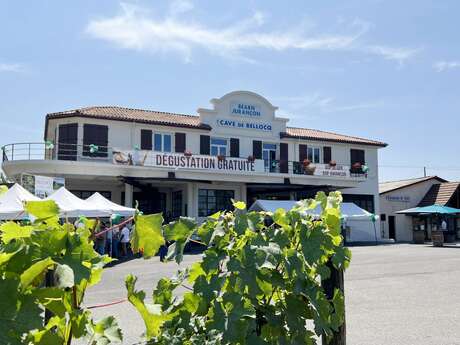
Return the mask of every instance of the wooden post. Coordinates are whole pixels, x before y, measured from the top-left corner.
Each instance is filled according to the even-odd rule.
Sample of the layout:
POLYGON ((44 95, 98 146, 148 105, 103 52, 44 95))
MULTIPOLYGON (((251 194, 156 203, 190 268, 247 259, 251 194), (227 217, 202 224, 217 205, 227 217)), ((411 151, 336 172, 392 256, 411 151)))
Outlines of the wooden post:
MULTIPOLYGON (((323 281, 322 285, 329 300, 332 300, 334 293, 335 287, 341 290, 344 295, 344 275, 342 270, 337 270, 333 265, 330 260, 327 265, 331 272, 331 275, 329 279, 323 281)), ((339 328, 338 332, 334 332, 333 337, 328 344, 326 337, 322 336, 322 345, 346 345, 346 333, 345 314, 344 316, 344 321, 343 325, 339 328)))

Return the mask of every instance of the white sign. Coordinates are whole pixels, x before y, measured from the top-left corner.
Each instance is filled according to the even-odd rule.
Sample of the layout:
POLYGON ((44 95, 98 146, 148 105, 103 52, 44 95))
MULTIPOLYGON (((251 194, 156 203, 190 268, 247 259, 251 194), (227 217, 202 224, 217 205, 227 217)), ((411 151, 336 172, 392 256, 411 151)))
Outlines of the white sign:
POLYGON ((65 179, 60 177, 52 177, 26 174, 22 174, 21 179, 21 183, 24 188, 36 196, 42 198, 48 197, 50 195, 56 190, 65 185, 65 179))
POLYGON ((231 102, 230 107, 230 114, 233 115, 252 117, 261 117, 261 107, 258 105, 250 104, 239 102, 231 102))
POLYGON ((149 151, 131 151, 119 150, 113 149, 113 160, 114 164, 118 164, 140 166, 149 166, 163 168, 193 170, 198 170, 227 173, 243 174, 247 173, 264 172, 264 164, 263 160, 257 160, 251 161, 247 159, 226 157, 225 159, 218 159, 220 157, 199 155, 189 155, 178 153, 160 153, 149 151))
POLYGON ((343 177, 345 178, 350 177, 350 172, 349 167, 341 165, 331 166, 327 164, 323 164, 325 165, 316 165, 316 170, 315 168, 314 175, 316 176, 337 177, 343 177))
POLYGON ((254 130, 258 130, 267 132, 272 131, 272 125, 268 123, 251 122, 234 120, 232 119, 217 119, 217 124, 222 127, 226 127, 242 129, 254 130))

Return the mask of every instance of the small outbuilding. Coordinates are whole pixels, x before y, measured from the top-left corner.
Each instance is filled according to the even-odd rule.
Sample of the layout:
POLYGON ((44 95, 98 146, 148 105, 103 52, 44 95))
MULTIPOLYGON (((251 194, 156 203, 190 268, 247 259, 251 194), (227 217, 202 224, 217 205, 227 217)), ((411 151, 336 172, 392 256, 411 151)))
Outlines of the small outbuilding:
POLYGON ((460 194, 459 192, 460 182, 449 182, 437 176, 429 176, 425 177, 405 180, 380 183, 381 229, 381 234, 382 238, 388 238, 400 242, 414 242, 414 233, 418 239, 422 236, 427 241, 431 241, 431 232, 439 229, 443 220, 447 222, 447 227, 445 237, 447 241, 454 241, 460 238, 460 222, 458 216, 454 214, 447 216, 439 215, 436 217, 428 217, 422 212, 400 212, 423 207, 448 207, 457 209, 460 208, 460 194))

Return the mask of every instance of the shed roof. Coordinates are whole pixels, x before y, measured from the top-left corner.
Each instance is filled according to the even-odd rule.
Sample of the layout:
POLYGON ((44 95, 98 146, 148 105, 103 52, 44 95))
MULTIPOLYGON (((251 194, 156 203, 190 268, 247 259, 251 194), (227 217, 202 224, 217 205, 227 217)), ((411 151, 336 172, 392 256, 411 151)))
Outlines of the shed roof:
POLYGON ((437 205, 446 205, 451 199, 459 187, 460 182, 447 182, 444 183, 433 185, 418 205, 419 207, 432 205, 436 204, 437 205))
POLYGON ((379 183, 379 193, 382 194, 397 190, 404 188, 423 182, 434 179, 440 183, 447 182, 447 181, 437 176, 426 176, 428 177, 423 177, 407 179, 394 181, 390 181, 379 183))
MULTIPOLYGON (((74 117, 84 117, 89 118, 133 122, 179 127, 192 128, 210 130, 211 126, 201 123, 199 116, 149 110, 112 106, 92 106, 60 112, 49 113, 46 117, 46 123, 51 119, 74 117)), ((291 138, 334 142, 355 144, 368 145, 383 147, 388 146, 385 143, 378 141, 324 131, 313 129, 303 128, 287 127, 285 133, 280 133, 281 138, 291 138)), ((47 123, 45 129, 45 140, 46 138, 47 123)))

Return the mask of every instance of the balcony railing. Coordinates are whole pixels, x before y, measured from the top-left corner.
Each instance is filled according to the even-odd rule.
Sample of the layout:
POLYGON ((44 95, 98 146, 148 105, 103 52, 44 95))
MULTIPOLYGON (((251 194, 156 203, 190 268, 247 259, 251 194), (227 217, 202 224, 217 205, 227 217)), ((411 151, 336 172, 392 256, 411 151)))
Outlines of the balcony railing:
MULTIPOLYGON (((55 144, 49 143, 16 143, 6 145, 2 147, 3 161, 36 160, 82 161, 95 161, 110 164, 119 164, 138 165, 128 161, 134 158, 128 153, 126 162, 120 162, 117 156, 121 151, 107 146, 100 146, 91 144, 87 145, 60 143, 55 144)), ((282 174, 316 176, 342 178, 363 178, 367 177, 367 173, 360 167, 351 167, 346 165, 336 164, 332 166, 328 164, 319 164, 313 163, 307 164, 297 161, 270 160, 263 162, 264 172, 271 174, 282 174)), ((219 159, 235 159, 235 157, 219 157, 219 159)), ((239 160, 249 160, 251 157, 240 157, 239 160)), ((199 157, 204 155, 190 154, 192 156, 199 157)), ((148 152, 143 155, 147 156, 148 152)))

